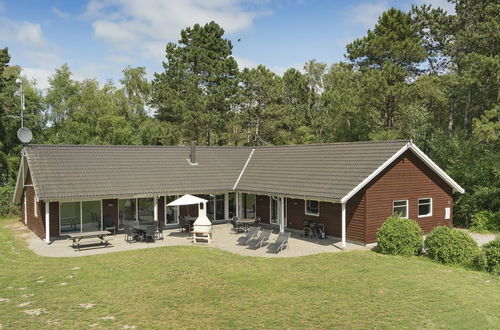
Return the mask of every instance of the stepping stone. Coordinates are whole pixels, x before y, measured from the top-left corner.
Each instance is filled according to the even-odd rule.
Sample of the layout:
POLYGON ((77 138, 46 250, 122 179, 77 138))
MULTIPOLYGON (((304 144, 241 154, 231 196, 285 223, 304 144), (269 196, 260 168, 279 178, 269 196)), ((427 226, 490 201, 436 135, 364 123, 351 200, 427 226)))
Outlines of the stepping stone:
POLYGON ((7 302, 9 302, 11 300, 7 298, 0 298, 0 303, 7 302))
POLYGON ((32 297, 35 295, 33 294, 24 294, 20 296, 22 297, 20 298, 27 298, 32 297))
POLYGON ((39 280, 35 282, 38 283, 40 284, 46 282, 43 280, 39 280))
POLYGON ((78 270, 81 268, 79 267, 75 267, 70 270, 78 270))
POLYGON ((20 308, 28 306, 28 305, 32 303, 30 302, 23 302, 25 303, 18 304, 17 307, 21 307, 20 308))
POLYGON ((101 318, 103 320, 115 320, 115 317, 113 316, 106 316, 101 318))
POLYGON ((73 275, 69 275, 67 276, 65 277, 69 279, 73 278, 73 275))
POLYGON ((60 286, 65 286, 69 284, 67 282, 63 282, 58 284, 60 286))
POLYGON ((30 310, 24 310, 25 313, 31 316, 38 316, 42 314, 42 313, 46 313, 46 310, 42 309, 34 309, 30 310))
POLYGON ((94 307, 95 305, 96 304, 87 303, 83 303, 79 305, 82 308, 88 309, 94 307))
POLYGON ((135 329, 136 328, 135 324, 134 326, 125 325, 124 324, 123 329, 135 329))
POLYGON ((27 290, 27 287, 20 287, 19 290, 27 290))

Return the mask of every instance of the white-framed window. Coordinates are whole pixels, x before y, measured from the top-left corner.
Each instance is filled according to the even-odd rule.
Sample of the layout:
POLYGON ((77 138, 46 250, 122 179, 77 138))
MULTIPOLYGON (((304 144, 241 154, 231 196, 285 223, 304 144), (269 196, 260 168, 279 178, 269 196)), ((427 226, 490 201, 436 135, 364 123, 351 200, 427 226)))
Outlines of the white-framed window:
POLYGON ((34 211, 34 215, 37 219, 38 217, 38 205, 36 196, 34 196, 33 205, 34 211))
POLYGON ((408 200, 394 200, 393 203, 393 215, 398 215, 404 218, 408 218, 408 200))
POLYGON ((419 198, 418 201, 418 217, 428 217, 432 216, 432 198, 419 198))
POLYGON ((315 200, 306 200, 305 203, 305 214, 308 215, 315 216, 319 216, 320 212, 320 205, 319 201, 315 200))

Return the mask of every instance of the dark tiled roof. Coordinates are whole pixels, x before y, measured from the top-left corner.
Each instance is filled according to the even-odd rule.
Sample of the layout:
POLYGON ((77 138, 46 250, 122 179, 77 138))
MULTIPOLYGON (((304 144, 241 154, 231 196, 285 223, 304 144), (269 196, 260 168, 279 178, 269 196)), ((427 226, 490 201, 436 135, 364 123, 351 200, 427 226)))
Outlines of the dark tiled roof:
POLYGON ((127 196, 151 196, 164 194, 207 193, 230 191, 236 186, 236 190, 243 191, 329 199, 341 199, 378 168, 399 150, 406 145, 409 141, 391 141, 387 142, 365 142, 286 146, 258 147, 253 152, 251 147, 197 147, 197 160, 199 165, 193 166, 188 163, 190 150, 189 146, 169 147, 143 146, 95 146, 73 145, 29 145, 25 149, 29 167, 39 200, 44 200, 96 198, 127 196), (247 167, 242 171, 248 159, 247 167))
POLYGON ((289 146, 261 147, 256 149, 238 184, 237 189, 242 191, 257 192, 272 194, 280 194, 292 196, 313 197, 339 200, 346 195, 410 141, 388 141, 386 142, 363 142, 289 146))
POLYGON ((184 193, 221 192, 231 190, 251 152, 252 148, 220 147, 197 147, 197 161, 199 165, 189 165, 190 147, 115 146, 51 145, 31 145, 25 148, 30 170, 39 200, 93 197, 97 198, 109 196, 131 196, 184 193))

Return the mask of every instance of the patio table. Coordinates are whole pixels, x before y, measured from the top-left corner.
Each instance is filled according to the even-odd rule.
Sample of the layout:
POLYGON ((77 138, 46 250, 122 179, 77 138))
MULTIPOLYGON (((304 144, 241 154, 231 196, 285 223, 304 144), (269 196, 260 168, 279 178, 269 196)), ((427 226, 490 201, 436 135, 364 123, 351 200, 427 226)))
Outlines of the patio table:
POLYGON ((89 232, 77 233, 72 233, 68 234, 70 240, 72 240, 72 247, 75 248, 75 243, 79 251, 80 249, 80 245, 81 245, 80 241, 83 239, 89 239, 96 238, 100 240, 100 244, 104 243, 106 248, 108 246, 109 242, 106 236, 112 234, 108 231, 93 231, 89 232))
POLYGON ((253 224, 254 224, 256 220, 254 219, 238 219, 234 221, 238 224, 243 225, 245 233, 246 232, 248 232, 248 227, 253 224))
POLYGON ((147 229, 147 228, 152 226, 151 224, 147 225, 143 225, 139 224, 140 225, 134 224, 136 225, 130 225, 132 226, 130 227, 140 232, 141 239, 145 240, 144 239, 144 237, 143 237, 147 229))

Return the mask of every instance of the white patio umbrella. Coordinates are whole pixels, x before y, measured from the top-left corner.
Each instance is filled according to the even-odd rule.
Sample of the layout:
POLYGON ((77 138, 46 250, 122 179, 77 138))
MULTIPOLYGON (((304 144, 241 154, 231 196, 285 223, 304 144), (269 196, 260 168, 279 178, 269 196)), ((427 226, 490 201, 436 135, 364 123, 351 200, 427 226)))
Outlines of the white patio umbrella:
POLYGON ((195 231, 210 231, 212 223, 211 222, 206 215, 206 203, 209 201, 192 195, 187 194, 167 204, 167 206, 195 205, 196 203, 198 206, 198 217, 193 225, 195 231))
POLYGON ((207 203, 208 201, 204 199, 188 194, 185 195, 167 204, 167 206, 174 206, 191 205, 203 203, 207 203))

